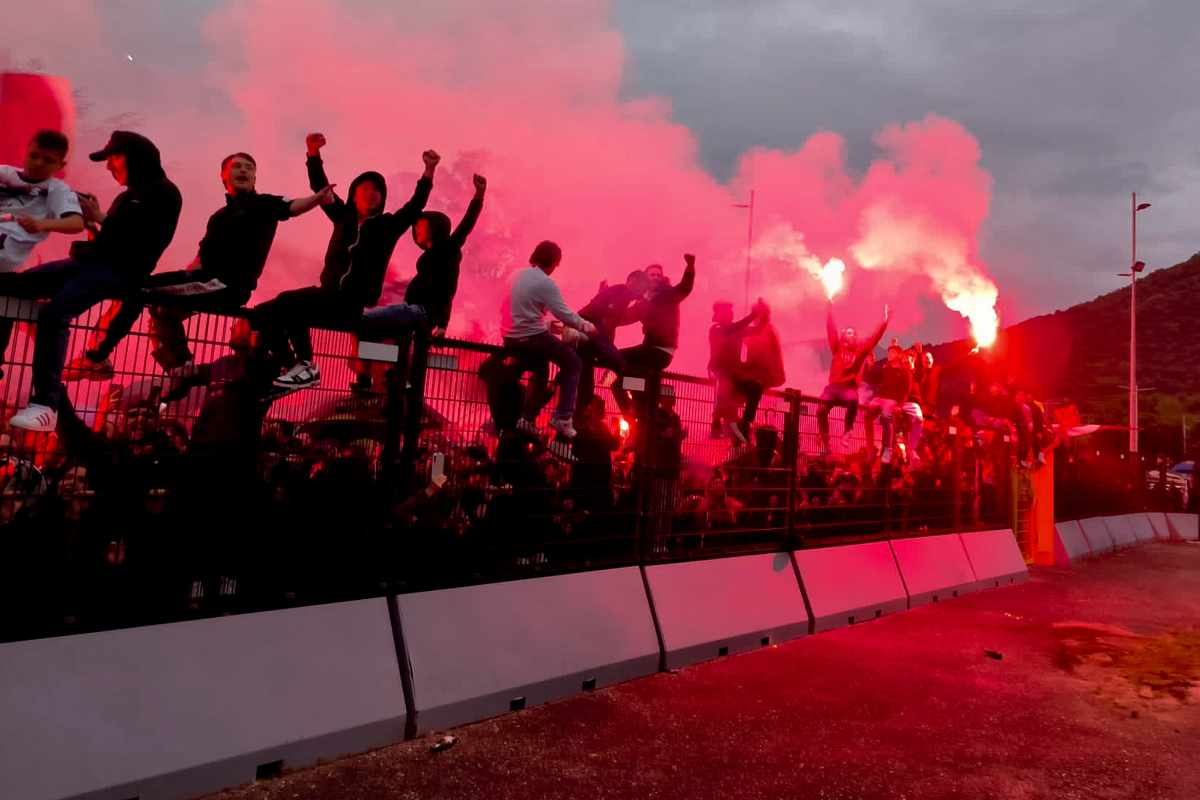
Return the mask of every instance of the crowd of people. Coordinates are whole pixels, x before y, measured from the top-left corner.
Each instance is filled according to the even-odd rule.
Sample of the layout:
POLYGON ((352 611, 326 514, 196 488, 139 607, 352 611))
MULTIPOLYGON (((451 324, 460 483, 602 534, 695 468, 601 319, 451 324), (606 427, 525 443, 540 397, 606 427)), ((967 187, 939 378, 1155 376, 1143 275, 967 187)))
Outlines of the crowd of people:
MULTIPOLYGON (((657 555, 726 543, 770 542, 796 526, 817 534, 947 527, 958 503, 987 507, 998 459, 955 457, 952 429, 973 429, 976 451, 1011 438, 1019 465, 1036 469, 1046 434, 1044 407, 1022 389, 995 378, 976 354, 943 368, 923 346, 889 343, 884 360, 874 358, 889 316, 863 340, 827 313, 830 377, 811 411, 817 430, 758 423, 763 397, 786 382, 783 348, 762 299, 737 320, 731 302, 714 303, 708 368, 714 399, 684 421, 667 371, 680 345, 680 309, 696 285, 696 257, 687 253, 677 283, 659 263, 631 272, 622 283, 605 284, 577 311, 567 304, 553 277, 564 261, 560 245, 543 240, 513 277, 501 309, 502 344, 478 368, 491 420, 485 435, 453 436, 422 429, 408 485, 399 493, 382 478, 380 434, 348 442, 320 438, 270 416, 273 402, 322 382, 309 328, 328 327, 411 345, 443 335, 450 323, 465 245, 483 210, 488 181, 476 174, 473 196, 460 222, 427 207, 440 157, 426 150, 414 192, 396 211, 387 212, 388 185, 379 171, 358 175, 342 199, 325 173, 323 134, 305 138, 310 195, 294 200, 257 192, 257 165, 250 153, 233 153, 219 164, 226 202, 212 214, 195 258, 183 271, 154 271, 175 232, 183 202, 151 140, 120 130, 90 160, 103 162, 122 191, 108 209, 54 177, 66 164, 69 142, 57 131, 41 131, 31 140, 23 167, 0 167, 0 294, 45 299, 36 315, 30 399, 6 424, 3 523, 62 533, 37 537, 37 547, 65 547, 66 560, 120 571, 131 563, 169 565, 142 570, 193 604, 239 593, 239 576, 276 572, 252 567, 283 557, 271 544, 276 531, 305 530, 314 564, 335 564, 320 540, 334 530, 374 539, 362 552, 391 548, 452 548, 477 565, 502 551, 518 566, 594 562, 640 546, 657 555), (318 285, 288 291, 243 312, 261 278, 280 222, 319 208, 329 217, 331 233, 318 285), (159 377, 137 402, 88 409, 90 425, 74 409, 63 382, 113 379, 112 353, 145 311, 159 377), (239 312, 225 356, 197 364, 183 324, 192 314, 239 312), (409 231, 421 252, 401 301, 380 305, 388 263, 400 238, 409 231), (65 259, 21 270, 38 243, 52 234, 86 233, 65 259), (79 357, 67 360, 71 320, 106 300, 109 306, 79 357), (199 390, 195 415, 163 413, 170 403, 199 390), (642 343, 620 350, 615 343, 618 329, 640 325, 642 343), (705 439, 730 445, 715 456, 689 457, 705 439), (840 407, 843 436, 832 439, 831 415, 840 407)), ((0 358, 9 347, 14 321, 0 320, 0 358)))

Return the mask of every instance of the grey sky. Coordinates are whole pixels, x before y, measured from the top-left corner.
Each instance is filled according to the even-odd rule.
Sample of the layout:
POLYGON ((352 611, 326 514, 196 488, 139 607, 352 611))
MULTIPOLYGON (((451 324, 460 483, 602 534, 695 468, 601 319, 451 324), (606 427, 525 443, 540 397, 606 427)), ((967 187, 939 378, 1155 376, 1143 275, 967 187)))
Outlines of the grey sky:
POLYGON ((862 168, 873 156, 872 137, 885 124, 937 113, 959 120, 978 137, 995 185, 984 254, 1003 291, 1015 292, 1023 316, 1082 301, 1117 287, 1129 253, 1129 191, 1155 205, 1139 217, 1139 256, 1153 267, 1172 266, 1200 248, 1192 217, 1200 199, 1192 187, 1200 164, 1194 87, 1200 64, 1200 2, 1054 0, 1050 2, 914 0, 842 4, 803 0, 618 0, 614 12, 630 53, 625 90, 631 94, 656 93, 672 99, 675 116, 697 133, 706 165, 719 176, 727 177, 738 155, 751 146, 794 147, 817 130, 834 130, 846 136, 853 165, 862 168))

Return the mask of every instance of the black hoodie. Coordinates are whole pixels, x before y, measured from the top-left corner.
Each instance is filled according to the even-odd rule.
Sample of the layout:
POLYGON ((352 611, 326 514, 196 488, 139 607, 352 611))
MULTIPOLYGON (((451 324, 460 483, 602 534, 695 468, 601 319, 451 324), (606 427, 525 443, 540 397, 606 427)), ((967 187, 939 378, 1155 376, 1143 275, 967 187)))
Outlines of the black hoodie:
POLYGON ((75 242, 70 252, 76 260, 103 262, 132 280, 139 280, 150 274, 173 238, 181 211, 182 199, 179 190, 167 177, 162 167, 159 150, 148 138, 135 133, 119 131, 112 137, 126 157, 128 176, 125 190, 115 198, 95 239, 89 242, 75 242))
POLYGON ((429 222, 432 245, 419 256, 416 265, 416 274, 407 286, 404 297, 406 303, 422 306, 426 310, 431 327, 446 329, 450 319, 452 303, 458 285, 463 245, 476 224, 482 208, 483 198, 477 194, 471 201, 458 226, 451 233, 449 217, 439 212, 426 212, 420 216, 429 222))
MULTIPOLYGON (((424 177, 418 180, 413 196, 402 208, 392 213, 381 212, 387 201, 386 181, 378 172, 365 172, 351 183, 347 195, 349 203, 337 198, 330 204, 321 206, 334 225, 325 258, 320 284, 322 288, 339 293, 347 301, 365 308, 374 306, 380 297, 390 258, 399 239, 415 221, 427 203, 432 187, 432 180, 424 177), (357 186, 368 179, 379 186, 381 195, 380 211, 359 223, 353 200, 357 186)), ((317 192, 329 184, 320 156, 309 156, 306 163, 311 187, 317 192)))

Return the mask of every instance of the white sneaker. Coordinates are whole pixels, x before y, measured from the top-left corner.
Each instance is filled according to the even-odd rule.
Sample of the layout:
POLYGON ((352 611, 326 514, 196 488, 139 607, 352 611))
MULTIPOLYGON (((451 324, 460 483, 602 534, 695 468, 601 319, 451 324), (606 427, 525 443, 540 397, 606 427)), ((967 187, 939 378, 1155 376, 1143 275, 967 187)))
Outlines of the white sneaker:
POLYGON ((30 403, 27 407, 13 416, 10 420, 10 425, 24 430, 47 433, 55 431, 57 423, 57 412, 48 406, 34 403, 30 403))
POLYGON ((880 458, 882 464, 890 464, 892 460, 892 449, 889 447, 885 447, 882 449, 881 460, 880 458))
POLYGON ((292 389, 314 388, 320 385, 320 373, 315 363, 311 361, 300 361, 273 381, 274 385, 281 388, 292 389))
POLYGON ((577 432, 573 425, 571 418, 563 418, 555 417, 550 420, 550 427, 559 433, 564 439, 572 440, 577 436, 577 432))

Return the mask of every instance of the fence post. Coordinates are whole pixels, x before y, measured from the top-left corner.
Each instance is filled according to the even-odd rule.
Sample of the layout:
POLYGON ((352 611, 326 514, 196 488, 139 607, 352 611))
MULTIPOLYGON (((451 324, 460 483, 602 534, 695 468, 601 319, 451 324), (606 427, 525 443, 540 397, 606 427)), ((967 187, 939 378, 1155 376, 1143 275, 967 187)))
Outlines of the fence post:
POLYGON ((783 458, 788 470, 788 478, 785 517, 787 547, 800 547, 803 543, 803 536, 797 532, 795 524, 795 511, 798 477, 800 415, 802 402, 800 394, 795 389, 784 389, 788 405, 784 428, 783 451, 783 458))
POLYGON ((411 492, 413 486, 417 449, 424 406, 425 383, 430 345, 430 339, 422 332, 413 335, 411 355, 408 360, 408 370, 394 370, 395 374, 389 382, 389 406, 393 394, 398 398, 403 398, 402 402, 393 406, 396 410, 388 417, 389 443, 394 446, 395 439, 390 436, 393 425, 402 425, 401 437, 402 441, 395 485, 399 485, 405 493, 411 492))
POLYGON ((635 415, 635 501, 636 517, 635 531, 639 564, 645 564, 652 549, 652 543, 657 533, 657 526, 652 507, 655 497, 653 482, 655 478, 657 427, 656 414, 661 388, 662 372, 653 371, 644 377, 644 389, 640 398, 634 395, 632 408, 635 415))
POLYGON ((962 448, 957 426, 951 425, 947 427, 952 443, 952 529, 956 531, 961 530, 962 518, 962 448))

